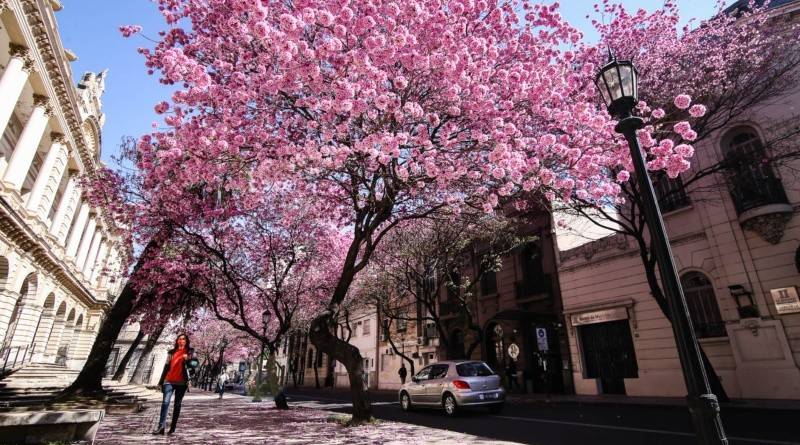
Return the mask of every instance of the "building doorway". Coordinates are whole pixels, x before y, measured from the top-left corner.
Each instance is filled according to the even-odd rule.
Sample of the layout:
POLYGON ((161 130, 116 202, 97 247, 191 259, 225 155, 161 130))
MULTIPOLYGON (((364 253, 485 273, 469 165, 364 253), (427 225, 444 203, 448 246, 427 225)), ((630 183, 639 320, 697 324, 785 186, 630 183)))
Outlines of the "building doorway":
POLYGON ((585 377, 598 379, 601 394, 626 394, 624 378, 638 378, 638 368, 628 321, 628 319, 583 325, 578 327, 579 335, 581 342, 585 377))

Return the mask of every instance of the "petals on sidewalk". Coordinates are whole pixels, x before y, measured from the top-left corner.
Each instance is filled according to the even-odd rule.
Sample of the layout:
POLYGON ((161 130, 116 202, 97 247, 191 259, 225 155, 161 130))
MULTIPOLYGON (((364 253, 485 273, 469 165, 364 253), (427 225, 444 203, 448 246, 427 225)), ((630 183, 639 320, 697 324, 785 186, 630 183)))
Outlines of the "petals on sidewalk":
POLYGON ((172 436, 155 436, 150 434, 156 425, 161 405, 149 405, 144 412, 133 414, 110 414, 102 421, 95 443, 99 445, 126 444, 173 444, 177 445, 202 444, 234 444, 238 445, 271 443, 284 444, 452 444, 460 443, 481 444, 496 444, 511 443, 490 440, 455 432, 396 422, 381 421, 358 427, 346 427, 335 420, 343 418, 344 414, 304 407, 296 407, 288 411, 274 410, 274 404, 268 399, 261 403, 252 403, 248 397, 227 394, 222 401, 212 394, 199 392, 188 394, 184 400, 177 432, 172 436))

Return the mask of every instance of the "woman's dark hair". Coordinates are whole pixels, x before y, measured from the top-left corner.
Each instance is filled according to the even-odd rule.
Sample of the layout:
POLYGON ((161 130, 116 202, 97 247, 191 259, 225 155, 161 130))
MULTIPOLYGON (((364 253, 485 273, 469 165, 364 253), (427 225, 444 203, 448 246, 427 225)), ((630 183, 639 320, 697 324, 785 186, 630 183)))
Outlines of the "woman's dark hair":
POLYGON ((181 333, 176 337, 174 345, 174 350, 176 350, 179 348, 178 344, 178 340, 183 336, 186 340, 186 350, 190 349, 190 340, 187 334, 185 333, 181 333))

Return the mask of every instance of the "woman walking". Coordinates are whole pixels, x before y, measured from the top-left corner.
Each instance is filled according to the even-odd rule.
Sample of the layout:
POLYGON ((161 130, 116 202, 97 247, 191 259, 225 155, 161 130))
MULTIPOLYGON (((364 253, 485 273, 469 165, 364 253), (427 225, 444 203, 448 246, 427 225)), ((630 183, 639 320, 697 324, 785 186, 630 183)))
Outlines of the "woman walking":
POLYGON ((164 434, 166 425, 166 419, 171 399, 174 393, 175 399, 171 423, 168 434, 174 433, 180 413, 182 400, 188 388, 188 383, 190 379, 190 368, 196 367, 196 360, 193 360, 193 350, 190 346, 190 342, 187 334, 181 334, 176 338, 174 348, 168 352, 168 358, 158 384, 162 388, 163 398, 158 427, 152 434, 164 434))
POLYGON ((219 399, 222 399, 225 389, 225 387, 229 380, 227 372, 223 369, 217 378, 216 386, 217 391, 219 394, 219 399))

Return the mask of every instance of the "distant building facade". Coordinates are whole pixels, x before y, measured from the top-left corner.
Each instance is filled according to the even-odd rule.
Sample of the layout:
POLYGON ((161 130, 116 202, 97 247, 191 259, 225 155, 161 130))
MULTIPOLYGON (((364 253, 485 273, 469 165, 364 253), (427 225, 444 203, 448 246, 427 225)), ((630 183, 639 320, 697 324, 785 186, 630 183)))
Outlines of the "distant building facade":
POLYGON ((121 274, 122 255, 120 230, 103 210, 91 206, 85 197, 80 176, 91 175, 100 167, 101 133, 105 118, 101 108, 101 99, 105 86, 105 73, 87 73, 76 83, 69 64, 76 56, 62 46, 54 13, 62 6, 56 0, 0 0, 0 180, 0 342, 0 364, 4 371, 29 362, 55 362, 79 369, 88 354, 103 316, 122 285, 121 274))

